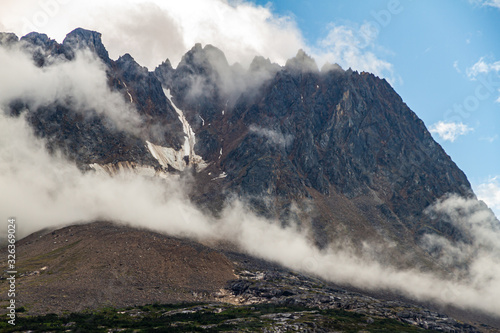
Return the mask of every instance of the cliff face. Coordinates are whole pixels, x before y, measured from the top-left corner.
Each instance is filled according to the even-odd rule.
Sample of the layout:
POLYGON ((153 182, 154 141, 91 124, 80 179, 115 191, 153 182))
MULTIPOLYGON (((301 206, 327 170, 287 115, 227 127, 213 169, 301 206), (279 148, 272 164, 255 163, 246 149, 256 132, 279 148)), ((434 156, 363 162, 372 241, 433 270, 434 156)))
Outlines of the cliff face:
POLYGON ((27 107, 28 120, 38 136, 46 138, 51 149, 61 149, 84 169, 93 164, 119 169, 127 161, 130 168, 141 165, 163 172, 184 172, 196 163, 192 200, 216 213, 229 195, 236 194, 250 202, 254 210, 266 216, 280 219, 284 224, 293 221, 311 226, 319 245, 332 244, 340 235, 356 241, 371 239, 397 244, 393 257, 402 251, 410 251, 420 258, 428 258, 417 245, 422 233, 437 233, 456 240, 466 237, 451 225, 422 213, 426 207, 448 193, 474 197, 466 176, 432 138, 422 121, 408 107, 386 81, 371 74, 343 70, 337 66, 325 66, 320 72, 314 61, 301 51, 283 67, 257 56, 248 70, 229 65, 223 53, 215 47, 197 45, 187 53, 175 70, 168 60, 152 72, 136 63, 129 54, 114 61, 110 59, 98 33, 77 28, 61 45, 42 34, 32 33, 18 41, 16 36, 0 35, 0 45, 20 44, 30 51, 37 66, 51 66, 51 58, 73 62, 77 50, 90 50, 105 65, 109 88, 123 96, 124 102, 136 109, 142 124, 134 134, 110 127, 102 115, 90 109, 84 118, 70 103, 56 103, 34 108, 21 99, 11 103, 11 114, 18 115, 27 107))
MULTIPOLYGON (((301 51, 282 68, 277 69, 269 64, 264 71, 267 75, 260 87, 242 91, 226 90, 227 82, 237 82, 235 70, 224 61, 213 64, 213 49, 197 46, 186 55, 176 70, 162 65, 155 72, 172 91, 175 101, 184 108, 197 133, 197 148, 205 159, 213 162, 213 171, 228 174, 227 178, 219 180, 217 186, 246 197, 264 214, 286 220, 292 216, 291 203, 311 203, 316 213, 309 216, 321 244, 329 241, 325 234, 353 234, 373 235, 402 244, 409 241, 413 244, 424 233, 435 232, 460 240, 463 236, 451 225, 438 220, 431 221, 422 211, 436 200, 450 192, 465 196, 473 196, 469 182, 464 174, 433 139, 423 123, 408 107, 386 81, 368 73, 359 73, 333 66, 319 71, 313 60, 301 51), (203 98, 189 96, 202 76, 203 86, 211 87, 212 91, 203 90, 203 98)), ((245 76, 250 81, 255 74, 256 60, 245 76)), ((214 192, 214 186, 207 185, 206 193, 214 192)))

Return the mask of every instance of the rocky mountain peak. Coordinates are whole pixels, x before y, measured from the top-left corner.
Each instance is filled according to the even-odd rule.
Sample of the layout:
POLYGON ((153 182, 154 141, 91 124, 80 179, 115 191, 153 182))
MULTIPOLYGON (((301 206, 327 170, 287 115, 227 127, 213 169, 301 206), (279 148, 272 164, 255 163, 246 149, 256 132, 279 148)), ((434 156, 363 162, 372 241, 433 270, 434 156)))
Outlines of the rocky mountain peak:
POLYGON ((172 77, 175 71, 169 59, 167 59, 159 65, 155 70, 154 73, 155 75, 165 87, 170 88, 172 85, 172 77))
POLYGON ((249 72, 252 73, 266 72, 270 73, 274 73, 278 72, 281 68, 282 67, 275 63, 271 62, 269 58, 265 58, 261 56, 256 56, 251 63, 249 67, 249 72))
POLYGON ((110 62, 109 54, 102 42, 101 33, 95 31, 87 30, 81 28, 77 28, 71 32, 67 35, 63 42, 63 46, 65 47, 65 52, 69 59, 73 59, 75 51, 83 49, 88 49, 93 52, 99 57, 106 63, 110 62))
POLYGON ((43 34, 35 32, 32 32, 20 38, 22 39, 20 40, 25 41, 33 45, 45 47, 46 45, 57 42, 55 40, 51 39, 45 34, 43 34))
POLYGON ((168 68, 173 69, 173 67, 170 60, 168 59, 167 59, 161 63, 160 66, 160 67, 164 66, 168 68))
POLYGON ((319 71, 316 62, 313 58, 308 55, 301 48, 295 57, 288 60, 285 65, 286 69, 296 72, 306 73, 310 72, 315 73, 319 71))
POLYGON ((140 72, 144 75, 147 75, 149 71, 148 71, 147 67, 144 67, 138 64, 132 56, 128 53, 127 53, 122 56, 120 56, 116 62, 117 66, 124 72, 140 72))
POLYGON ((330 71, 344 71, 340 65, 336 63, 334 64, 332 64, 328 62, 327 62, 322 66, 321 71, 322 73, 326 73, 330 71))
POLYGON ((64 52, 60 44, 58 44, 56 40, 50 38, 45 34, 35 32, 31 32, 21 38, 21 42, 23 42, 23 47, 30 50, 33 54, 33 60, 37 66, 41 67, 46 65, 49 57, 56 57, 60 55, 64 52))
POLYGON ((194 73, 204 73, 213 71, 219 69, 223 70, 229 68, 229 65, 225 56, 223 52, 219 49, 211 45, 206 45, 204 48, 200 43, 196 43, 194 47, 183 56, 181 61, 178 66, 178 68, 189 68, 194 73))
MULTIPOLYGON (((171 70, 168 65, 162 66, 159 70, 161 79, 163 84, 174 91, 175 100, 184 108, 194 108, 194 105, 205 105, 205 109, 212 109, 219 108, 221 103, 225 103, 228 90, 232 89, 235 76, 234 69, 229 64, 223 52, 219 49, 211 45, 201 46, 201 44, 197 44, 183 56, 175 71, 169 73, 171 70), (169 81, 176 84, 169 84, 169 81)), ((211 110, 206 119, 210 121, 215 110, 211 110)))
POLYGON ((12 33, 6 33, 0 32, 0 46, 2 45, 6 45, 8 46, 13 44, 19 41, 19 39, 16 34, 12 33))

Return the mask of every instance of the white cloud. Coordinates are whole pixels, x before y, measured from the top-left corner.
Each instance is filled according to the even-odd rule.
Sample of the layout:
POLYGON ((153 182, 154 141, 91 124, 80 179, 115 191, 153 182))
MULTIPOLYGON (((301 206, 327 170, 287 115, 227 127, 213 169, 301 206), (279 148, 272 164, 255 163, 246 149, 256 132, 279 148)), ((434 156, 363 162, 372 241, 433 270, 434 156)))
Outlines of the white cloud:
POLYGON ((294 137, 290 135, 285 135, 277 131, 272 129, 264 128, 259 127, 252 124, 249 129, 250 132, 254 133, 259 136, 266 138, 271 144, 284 148, 292 143, 294 137))
MULTIPOLYGON (((452 242, 435 235, 426 237, 425 241, 427 246, 431 246, 440 250, 436 253, 443 263, 451 268, 462 267, 461 272, 462 280, 466 282, 471 289, 483 294, 483 296, 489 298, 484 300, 484 304, 500 304, 495 297, 500 296, 500 222, 485 204, 477 200, 452 195, 439 200, 427 209, 427 213, 447 221, 457 227, 470 241, 464 242, 459 240, 452 242), (488 292, 492 295, 487 296, 488 292)), ((458 304, 465 295, 463 290, 453 289, 458 304)), ((471 295, 475 299, 479 294, 471 295)))
POLYGON ((500 8, 500 0, 470 0, 473 2, 479 4, 483 6, 488 6, 493 7, 500 8))
POLYGON ((211 44, 221 49, 226 55, 230 63, 239 62, 247 66, 256 55, 261 55, 281 65, 296 54, 299 49, 303 49, 317 59, 320 66, 327 62, 338 63, 342 66, 371 72, 394 81, 392 65, 376 56, 374 49, 378 31, 373 23, 366 23, 357 28, 340 25, 332 25, 327 36, 316 45, 308 45, 293 18, 276 15, 269 6, 259 6, 245 0, 195 0, 173 1, 151 0, 89 0, 85 1, 71 0, 25 0, 7 2, 0 13, 0 26, 4 30, 10 30, 21 36, 32 31, 45 33, 61 42, 67 33, 78 27, 100 31, 103 35, 103 41, 113 59, 125 53, 130 53, 140 64, 152 69, 169 57, 174 67, 180 60, 182 55, 196 43, 211 44))
POLYGON ((437 134, 440 138, 444 140, 453 142, 460 136, 465 135, 474 130, 470 127, 462 123, 446 122, 440 121, 430 126, 429 131, 434 134, 437 134))
POLYGON ((65 34, 78 27, 100 31, 103 35, 103 41, 113 58, 128 52, 140 63, 152 69, 168 57, 174 65, 179 62, 182 55, 196 43, 211 44, 222 49, 231 63, 237 61, 247 64, 257 55, 264 55, 282 64, 304 46, 303 36, 292 19, 278 16, 272 13, 270 8, 259 6, 243 1, 215 0, 195 0, 173 1, 151 0, 90 0, 86 1, 54 0, 41 1, 35 0, 9 2, 0 12, 0 20, 7 29, 23 35, 34 30, 45 33, 61 42, 65 34), (54 3, 51 9, 41 3, 54 3))
POLYGON ((476 187, 475 191, 479 199, 483 200, 495 213, 500 218, 500 176, 496 176, 489 179, 487 183, 480 184, 476 187))
POLYGON ((494 7, 500 8, 500 0, 490 0, 486 2, 486 5, 494 7))
POLYGON ((496 135, 485 137, 481 137, 480 139, 481 141, 485 141, 491 143, 495 142, 498 138, 499 137, 498 134, 494 134, 496 135))
POLYGON ((385 77, 394 83, 395 79, 392 64, 377 57, 374 52, 376 46, 375 42, 379 32, 377 28, 371 23, 367 22, 362 25, 358 28, 332 24, 327 36, 319 42, 317 47, 312 52, 319 61, 319 63, 332 62, 336 62, 345 69, 352 67, 353 69, 365 71, 373 73, 381 77, 385 77))
MULTIPOLYGON (((500 74, 500 61, 490 62, 485 61, 484 57, 481 57, 475 64, 466 70, 467 75, 470 80, 476 80, 479 75, 484 75, 488 74, 492 75, 496 75, 500 74)), ((494 101, 500 104, 500 96, 494 101)), ((497 80, 493 81, 490 79, 491 82, 494 82, 495 86, 498 86, 497 80)), ((500 93, 500 89, 498 89, 499 94, 500 93)))
POLYGON ((475 64, 466 70, 467 75, 470 79, 475 80, 478 75, 483 74, 487 74, 493 72, 499 72, 500 70, 500 61, 498 61, 490 63, 484 60, 484 57, 481 57, 475 64))

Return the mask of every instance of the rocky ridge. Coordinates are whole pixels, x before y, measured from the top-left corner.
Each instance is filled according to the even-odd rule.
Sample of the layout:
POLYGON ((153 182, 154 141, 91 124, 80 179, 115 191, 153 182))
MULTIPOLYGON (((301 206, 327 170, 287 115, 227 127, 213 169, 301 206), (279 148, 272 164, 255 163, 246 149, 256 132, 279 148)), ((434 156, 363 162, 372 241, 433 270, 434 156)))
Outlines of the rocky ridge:
MULTIPOLYGON (((245 305, 267 303, 279 306, 294 306, 323 309, 341 309, 364 315, 371 319, 376 318, 394 319, 410 325, 419 327, 428 330, 433 330, 445 332, 480 332, 475 326, 454 319, 445 314, 430 310, 414 304, 397 300, 383 300, 337 287, 329 286, 322 281, 309 277, 289 272, 265 271, 238 271, 239 279, 230 282, 228 289, 232 292, 230 296, 223 296, 223 300, 229 299, 233 302, 245 305)), ((293 316, 282 316, 275 314, 274 319, 284 322, 295 319, 293 316)))

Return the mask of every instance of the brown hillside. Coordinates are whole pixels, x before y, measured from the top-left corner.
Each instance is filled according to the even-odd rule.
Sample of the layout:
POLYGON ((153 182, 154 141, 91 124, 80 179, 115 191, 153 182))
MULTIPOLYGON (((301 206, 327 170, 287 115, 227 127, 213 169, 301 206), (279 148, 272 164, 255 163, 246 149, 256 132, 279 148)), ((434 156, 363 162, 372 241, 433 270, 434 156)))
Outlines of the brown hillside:
MULTIPOLYGON (((97 308, 110 305, 118 307, 158 302, 164 303, 186 301, 209 300, 213 294, 225 286, 227 281, 235 278, 232 263, 221 253, 187 240, 183 240, 144 230, 102 222, 70 226, 58 230, 37 232, 17 242, 17 265, 18 273, 16 299, 18 307, 25 306, 30 314, 39 313, 71 311, 80 311, 87 308, 97 308)), ((7 283, 3 278, 0 289, 2 309, 7 297, 7 283)))

